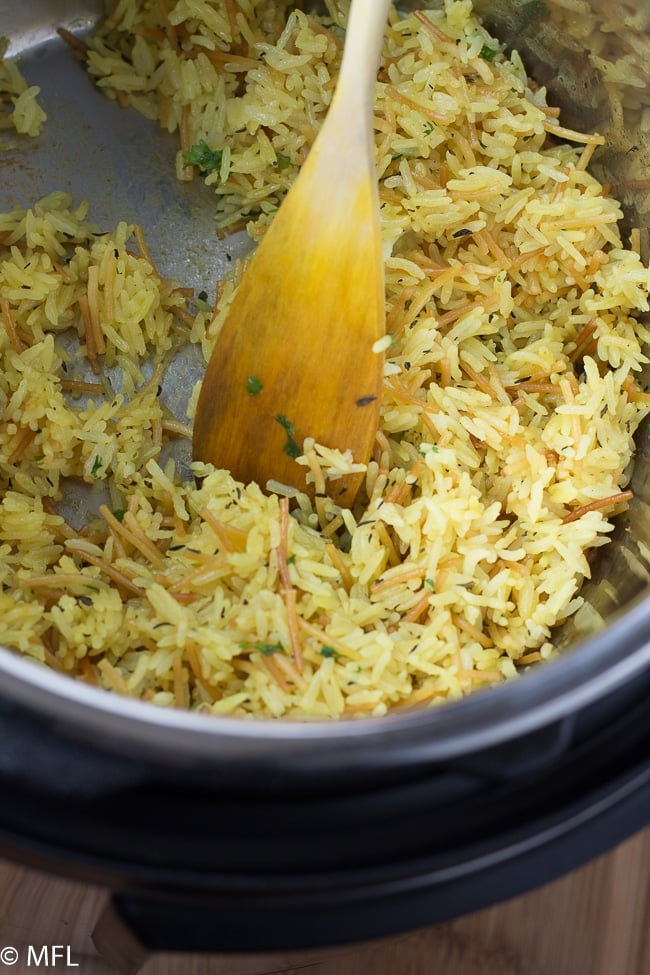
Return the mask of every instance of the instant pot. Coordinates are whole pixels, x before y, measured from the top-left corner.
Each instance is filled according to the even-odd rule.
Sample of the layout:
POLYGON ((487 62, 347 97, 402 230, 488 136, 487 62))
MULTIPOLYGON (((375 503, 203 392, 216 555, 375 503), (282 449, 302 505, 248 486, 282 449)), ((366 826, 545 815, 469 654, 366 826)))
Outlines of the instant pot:
MULTIPOLYGON (((122 972, 136 972, 150 952, 276 952, 339 945, 405 931, 472 911, 542 884, 598 855, 650 823, 650 485, 650 430, 641 427, 631 484, 635 498, 593 566, 593 577, 583 590, 593 611, 559 632, 560 655, 511 683, 438 708, 398 712, 383 718, 325 723, 248 722, 159 709, 74 682, 0 649, 0 857, 105 889, 103 914, 93 921, 95 946, 122 972)), ((41 84, 47 113, 61 125, 75 124, 89 165, 72 174, 63 139, 9 155, 3 164, 2 204, 23 203, 53 189, 80 189, 98 213, 116 193, 125 218, 135 211, 154 240, 158 223, 182 224, 187 215, 210 222, 210 200, 196 187, 175 185, 172 164, 144 189, 134 176, 145 154, 173 160, 172 142, 139 118, 133 119, 99 94, 56 37, 57 26, 83 33, 101 12, 91 0, 35 0, 23 6, 0 0, 0 33, 9 36, 30 83, 41 84), (123 132, 119 150, 111 135, 118 124, 123 132)), ((649 0, 621 4, 612 14, 601 0, 574 5, 535 2, 537 16, 527 23, 531 2, 476 3, 494 33, 519 50, 530 73, 563 108, 562 122, 607 133, 607 145, 593 165, 623 201, 629 225, 639 227, 647 261, 648 90, 642 87, 615 103, 598 58, 589 57, 595 31, 605 32, 610 50, 630 40, 611 28, 611 17, 632 18, 640 38, 650 21, 649 0), (613 104, 623 105, 623 117, 614 117, 613 104)), ((167 273, 180 278, 227 264, 223 243, 176 266, 170 251, 158 255, 167 273)), ((247 245, 237 239, 228 245, 233 253, 247 245)))

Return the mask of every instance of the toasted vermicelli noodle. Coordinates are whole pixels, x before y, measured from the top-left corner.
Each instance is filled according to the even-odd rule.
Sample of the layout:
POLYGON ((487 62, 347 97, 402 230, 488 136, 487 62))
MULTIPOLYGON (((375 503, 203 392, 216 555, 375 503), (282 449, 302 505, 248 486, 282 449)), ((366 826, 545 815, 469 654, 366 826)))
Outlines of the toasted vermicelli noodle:
MULTIPOLYGON (((613 515, 625 507, 634 431, 648 411, 648 396, 638 384, 648 333, 636 316, 648 310, 649 270, 619 236, 620 207, 587 168, 600 136, 568 131, 529 80, 516 53, 507 58, 462 0, 437 11, 390 15, 376 95, 376 146, 386 264, 387 344, 380 431, 359 500, 351 512, 318 495, 340 474, 357 468, 354 458, 307 441, 300 459, 319 488, 316 501, 272 483, 269 491, 235 482, 228 472, 196 464, 190 478, 164 452, 168 439, 188 436, 197 390, 189 397, 187 417, 171 417, 160 394, 171 355, 184 343, 196 343, 208 358, 244 268, 219 285, 215 311, 160 276, 149 258, 141 229, 121 224, 110 234, 100 234, 81 207, 59 193, 0 217, 0 395, 4 419, 0 429, 0 642, 82 680, 155 703, 239 716, 329 717, 382 714, 396 705, 439 702, 515 676, 521 666, 552 655, 552 628, 581 608, 580 586, 590 573, 587 552, 606 543, 613 515), (74 478, 99 492, 83 525, 64 517, 61 501, 74 478)), ((344 7, 330 1, 327 16, 311 15, 274 0, 182 0, 169 6, 122 0, 87 49, 88 69, 107 93, 180 133, 179 177, 203 176, 215 190, 221 229, 248 223, 251 236, 259 240, 304 159, 330 101, 343 46, 344 7)))

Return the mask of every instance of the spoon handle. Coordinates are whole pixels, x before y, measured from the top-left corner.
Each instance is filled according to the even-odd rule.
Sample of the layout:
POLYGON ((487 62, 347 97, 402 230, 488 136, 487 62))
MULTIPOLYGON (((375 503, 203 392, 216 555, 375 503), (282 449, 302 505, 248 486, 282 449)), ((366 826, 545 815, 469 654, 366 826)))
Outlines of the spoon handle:
MULTIPOLYGON (((392 0, 352 0, 347 29, 343 57, 337 87, 330 111, 336 113, 339 105, 345 105, 345 110, 349 113, 351 109, 359 113, 358 121, 372 119, 377 71, 385 31, 387 16, 392 0)), ((348 125, 351 120, 348 115, 348 125)))

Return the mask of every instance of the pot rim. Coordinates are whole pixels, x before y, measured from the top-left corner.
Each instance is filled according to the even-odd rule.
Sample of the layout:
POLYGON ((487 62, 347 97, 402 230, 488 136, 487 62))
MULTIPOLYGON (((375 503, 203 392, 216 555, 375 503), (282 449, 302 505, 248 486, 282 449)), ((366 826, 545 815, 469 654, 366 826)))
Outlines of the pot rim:
POLYGON ((54 726, 54 730, 68 736, 84 732, 84 740, 110 751, 170 764, 217 764, 263 762, 265 766, 322 767, 386 766, 395 762, 411 765, 451 759, 486 749, 552 724, 607 696, 650 667, 650 593, 645 593, 617 615, 606 628, 517 679, 470 695, 466 698, 437 707, 392 712, 384 716, 332 721, 249 720, 169 709, 96 688, 42 667, 32 660, 0 647, 1 696, 54 726))

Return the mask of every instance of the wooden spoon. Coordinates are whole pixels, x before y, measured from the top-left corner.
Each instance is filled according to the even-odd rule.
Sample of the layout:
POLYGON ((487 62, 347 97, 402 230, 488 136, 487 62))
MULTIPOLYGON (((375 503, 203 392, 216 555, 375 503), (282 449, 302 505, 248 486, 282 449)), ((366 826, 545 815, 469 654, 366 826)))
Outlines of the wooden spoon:
MULTIPOLYGON (((306 469, 295 462, 306 438, 351 453, 356 462, 365 463, 371 455, 378 424, 383 355, 372 348, 385 332, 384 281, 373 128, 374 95, 378 62, 390 0, 353 0, 339 79, 330 110, 307 159, 252 260, 223 325, 205 375, 194 426, 193 457, 231 471, 238 480, 258 482, 264 488, 269 478, 306 491, 306 469)), ((364 476, 356 474, 330 482, 329 494, 339 503, 350 506, 364 476)))

